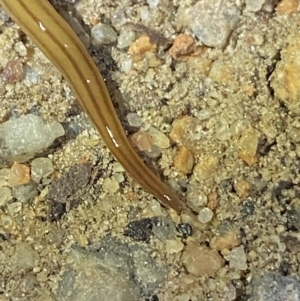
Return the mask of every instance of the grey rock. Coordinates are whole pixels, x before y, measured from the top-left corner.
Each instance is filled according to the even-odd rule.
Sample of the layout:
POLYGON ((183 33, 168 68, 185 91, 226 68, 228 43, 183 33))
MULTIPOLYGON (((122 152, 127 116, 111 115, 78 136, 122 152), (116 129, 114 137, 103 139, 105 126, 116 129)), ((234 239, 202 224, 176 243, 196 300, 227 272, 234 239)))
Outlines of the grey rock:
POLYGON ((19 118, 14 118, 5 122, 0 125, 0 166, 13 161, 23 162, 33 157, 35 153, 42 151, 51 145, 56 138, 64 135, 64 130, 60 123, 56 122, 50 122, 46 123, 41 117, 32 114, 28 114, 19 118))
POLYGON ((69 256, 69 265, 63 275, 63 280, 60 284, 56 298, 59 301, 83 301, 109 300, 112 301, 132 301, 139 300, 140 294, 138 289, 132 280, 123 271, 107 266, 109 265, 104 266, 102 260, 95 256, 95 253, 89 253, 79 248, 74 248, 69 256))
POLYGON ((147 249, 139 244, 127 243, 111 236, 106 236, 96 245, 90 246, 85 249, 78 247, 73 247, 68 260, 68 265, 62 277, 57 294, 57 301, 63 301, 70 300, 75 301, 79 300, 90 301, 98 300, 121 301, 136 301, 140 300, 141 296, 150 296, 163 282, 166 276, 167 270, 164 264, 158 264, 155 259, 151 257, 151 250, 147 249))
POLYGON ((221 48, 226 46, 230 36, 233 30, 236 26, 239 19, 240 13, 239 9, 232 4, 228 1, 213 0, 205 1, 199 1, 193 6, 185 10, 185 16, 183 16, 183 20, 184 25, 191 29, 193 32, 202 43, 208 46, 221 48))
POLYGON ((300 301, 300 283, 296 280, 294 278, 277 274, 273 275, 271 274, 267 274, 261 277, 257 275, 255 275, 251 284, 251 296, 249 300, 250 301, 300 301))

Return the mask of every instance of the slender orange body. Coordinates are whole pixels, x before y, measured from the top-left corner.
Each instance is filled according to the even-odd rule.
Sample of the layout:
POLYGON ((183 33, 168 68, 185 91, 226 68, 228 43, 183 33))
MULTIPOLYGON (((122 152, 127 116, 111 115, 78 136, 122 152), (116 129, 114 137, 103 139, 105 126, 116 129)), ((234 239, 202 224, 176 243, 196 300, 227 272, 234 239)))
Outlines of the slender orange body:
POLYGON ((114 156, 122 165, 132 178, 140 184, 144 189, 152 194, 159 199, 162 204, 172 208, 178 212, 183 208, 183 204, 178 197, 169 186, 164 183, 146 166, 128 141, 123 128, 114 108, 105 84, 98 69, 79 39, 74 32, 47 0, 0 0, 0 3, 13 19, 27 35, 62 74, 70 85, 82 107, 94 124, 110 150, 114 156))

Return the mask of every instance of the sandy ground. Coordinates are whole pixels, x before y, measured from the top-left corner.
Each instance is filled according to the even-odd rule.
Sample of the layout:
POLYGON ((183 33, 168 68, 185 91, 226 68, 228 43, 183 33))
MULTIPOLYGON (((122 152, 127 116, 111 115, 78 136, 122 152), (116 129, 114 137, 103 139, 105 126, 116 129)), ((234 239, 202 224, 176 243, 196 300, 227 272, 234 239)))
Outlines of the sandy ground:
MULTIPOLYGON (((34 185, 37 195, 23 201, 15 195, 0 207, 0 300, 65 300, 59 282, 64 279, 73 245, 87 247, 99 243, 108 235, 118 238, 122 243, 144 246, 167 272, 151 293, 141 289, 141 300, 247 300, 252 296, 253 278, 266 273, 293 277, 299 281, 300 217, 299 157, 300 153, 300 80, 300 37, 299 32, 300 18, 297 1, 265 1, 257 11, 247 2, 214 1, 221 5, 218 13, 227 6, 236 9, 237 20, 232 28, 220 33, 214 33, 214 20, 199 25, 205 26, 209 35, 220 35, 225 39, 211 42, 219 45, 208 45, 199 41, 191 12, 201 8, 204 15, 210 6, 194 7, 197 1, 134 1, 84 0, 76 6, 69 5, 82 27, 77 33, 86 41, 92 27, 101 22, 111 24, 119 40, 105 45, 89 45, 90 52, 102 73, 121 121, 129 136, 140 131, 141 139, 150 144, 150 150, 139 152, 147 165, 174 188, 189 208, 179 215, 163 207, 132 180, 114 159, 85 114, 81 110, 68 84, 52 65, 10 19, 1 11, 0 57, 2 74, 0 89, 0 122, 31 113, 39 115, 49 122, 55 120, 64 125, 66 135, 34 157, 50 158, 54 168, 52 173, 34 185), (152 226, 154 217, 165 217, 178 231, 159 236, 150 232, 148 239, 123 235, 128 223, 149 218, 152 226), (54 202, 49 195, 55 181, 75 177, 69 169, 78 165, 77 174, 84 174, 88 181, 71 183, 72 187, 63 202, 54 202), (11 82, 3 77, 10 61, 21 61, 25 76, 11 82), (134 113, 141 118, 139 127, 129 125, 128 113, 134 113), (119 47, 121 33, 132 38, 129 47, 119 47), (143 24, 150 31, 124 26, 124 22, 143 24), (164 37, 158 44, 150 38, 154 31, 164 37), (180 33, 185 33, 179 40, 177 49, 169 50, 180 33), (33 83, 30 71, 38 75, 38 83, 33 83), (181 234, 191 228, 193 233, 181 234)), ((33 180, 29 173, 27 181, 10 185, 2 181, 0 185, 13 191, 14 187, 33 180)), ((31 169, 31 159, 21 163, 31 169)), ((10 163, 0 169, 12 169, 10 163)), ((143 148, 138 141, 136 147, 143 148)))

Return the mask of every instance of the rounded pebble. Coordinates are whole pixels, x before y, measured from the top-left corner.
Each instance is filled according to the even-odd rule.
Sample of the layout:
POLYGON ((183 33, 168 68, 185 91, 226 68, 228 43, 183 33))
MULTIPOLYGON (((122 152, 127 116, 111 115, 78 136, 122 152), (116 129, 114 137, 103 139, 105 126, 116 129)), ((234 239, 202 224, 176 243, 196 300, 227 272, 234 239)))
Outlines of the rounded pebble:
POLYGON ((206 223, 210 222, 213 216, 213 212, 207 207, 206 207, 202 209, 201 209, 199 213, 198 214, 198 220, 202 223, 206 223))

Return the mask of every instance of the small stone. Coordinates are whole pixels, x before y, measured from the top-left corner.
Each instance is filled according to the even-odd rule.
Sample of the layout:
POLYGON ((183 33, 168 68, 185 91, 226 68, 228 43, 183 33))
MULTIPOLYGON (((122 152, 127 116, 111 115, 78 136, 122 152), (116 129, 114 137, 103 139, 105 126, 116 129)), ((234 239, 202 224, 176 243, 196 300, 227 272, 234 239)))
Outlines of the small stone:
POLYGON ((208 208, 213 211, 214 210, 218 207, 219 203, 219 195, 217 191, 218 190, 214 190, 210 192, 208 196, 208 200, 207 205, 208 208))
POLYGON ((216 236, 212 238, 210 242, 210 246, 213 250, 220 251, 226 249, 230 250, 234 248, 235 247, 239 246, 241 242, 240 238, 235 232, 231 231, 229 231, 224 235, 220 236, 216 236))
POLYGON ((179 22, 181 22, 183 26, 189 27, 200 41, 205 45, 212 47, 217 47, 222 48, 226 46, 230 36, 238 21, 239 20, 240 12, 233 3, 216 0, 209 1, 198 1, 195 5, 185 9, 179 22))
POLYGON ((228 262, 229 260, 229 266, 232 268, 239 270, 246 270, 248 267, 246 262, 247 260, 243 245, 238 247, 234 248, 228 256, 224 256, 224 257, 228 262))
POLYGON ((12 199, 12 196, 11 189, 7 187, 0 187, 0 207, 5 205, 6 203, 12 199))
POLYGON ((216 251, 212 250, 205 246, 201 246, 195 243, 192 243, 187 245, 182 255, 182 260, 185 267, 189 273, 198 277, 203 276, 212 276, 220 269, 224 266, 225 262, 221 256, 216 251))
POLYGON ((248 301, 279 301, 283 300, 288 301, 298 301, 300 294, 300 285, 299 281, 289 276, 285 276, 280 274, 276 274, 264 273, 262 277, 258 271, 252 276, 252 280, 250 284, 249 297, 248 301))
POLYGON ((56 138, 65 134, 64 130, 61 124, 55 121, 46 123, 41 117, 32 114, 28 114, 19 118, 13 118, 5 122, 0 125, 0 138, 1 142, 0 151, 0 164, 6 160, 10 162, 29 159, 37 152, 39 152, 51 145, 56 138))
POLYGON ((212 209, 211 211, 208 207, 204 207, 206 208, 203 208, 199 211, 198 216, 198 220, 202 223, 207 223, 211 221, 213 217, 214 213, 213 215, 212 209))
POLYGON ((112 43, 116 41, 117 39, 117 35, 111 26, 107 24, 99 23, 94 26, 93 26, 91 30, 92 44, 96 46, 99 45, 103 45, 112 43))
POLYGON ((11 166, 11 172, 8 181, 8 186, 12 187, 28 183, 30 180, 30 171, 29 167, 23 164, 20 164, 16 162, 11 166))
POLYGON ((103 191, 107 193, 112 194, 116 193, 119 189, 119 183, 116 181, 110 178, 105 178, 102 185, 103 191))
POLYGON ((46 282, 48 279, 48 272, 44 270, 42 271, 39 273, 38 273, 36 277, 38 282, 46 282))
POLYGON ((163 149, 171 147, 170 146, 170 141, 168 137, 165 134, 153 127, 151 127, 147 132, 152 138, 153 140, 153 144, 163 149))
POLYGON ((147 36, 142 36, 130 45, 128 52, 133 56, 135 62, 137 62, 141 60, 144 56, 146 52, 150 51, 151 52, 155 52, 157 48, 157 45, 152 43, 150 40, 151 39, 147 36))
POLYGON ((13 215, 14 214, 19 212, 22 208, 22 203, 20 202, 15 202, 8 204, 7 207, 8 212, 13 215))
POLYGON ((43 177, 44 178, 45 178, 54 172, 54 168, 51 160, 47 158, 37 158, 31 161, 31 176, 33 180, 37 183, 39 183, 43 177))
POLYGON ((142 124, 142 120, 140 116, 138 114, 134 113, 128 113, 126 117, 128 122, 130 126, 136 127, 140 127, 142 124))
POLYGON ((245 198, 249 196, 252 189, 252 184, 245 180, 241 179, 234 182, 234 188, 238 196, 241 197, 245 198))
POLYGON ((181 147, 174 159, 174 169, 180 172, 185 175, 191 173, 194 163, 194 158, 192 154, 185 146, 181 147))
POLYGON ((38 195, 38 192, 36 186, 33 182, 29 182, 28 184, 22 185, 17 186, 12 188, 12 193, 15 198, 19 201, 23 203, 27 202, 32 199, 38 195))
POLYGON ((276 10, 278 14, 292 14, 297 13, 299 4, 300 3, 296 0, 281 0, 278 5, 277 4, 276 10))
POLYGON ((120 34, 119 34, 117 42, 117 46, 119 49, 123 49, 129 47, 134 41, 136 37, 136 35, 134 31, 131 31, 127 29, 123 29, 125 30, 121 30, 120 34))
POLYGON ((150 134, 144 132, 140 130, 140 131, 137 132, 129 136, 129 138, 134 147, 139 151, 150 151, 153 145, 153 139, 151 135, 150 137, 150 134))
POLYGON ((9 61, 4 68, 2 72, 2 79, 4 83, 6 83, 10 84, 18 82, 22 79, 23 75, 23 66, 21 61, 19 60, 12 60, 14 61, 9 61))
POLYGON ((193 233, 193 230, 192 226, 188 223, 181 223, 179 224, 178 224, 177 228, 178 230, 181 234, 183 239, 187 239, 190 235, 191 237, 193 233))
POLYGON ((146 155, 150 158, 155 158, 153 159, 160 157, 162 152, 161 153, 161 148, 157 147, 159 146, 153 145, 152 145, 151 149, 146 151, 145 152, 146 155))
POLYGON ((205 180, 210 178, 214 176, 218 169, 219 165, 219 161, 217 157, 212 155, 204 155, 206 156, 202 156, 199 161, 194 168, 194 173, 196 177, 199 180, 205 180))
POLYGON ((89 162, 77 165, 71 167, 65 176, 56 181, 52 183, 48 194, 48 198, 53 201, 53 203, 60 207, 59 212, 63 208, 57 203, 65 203, 68 197, 75 194, 80 189, 85 188, 88 184, 91 176, 92 166, 93 165, 89 162))
POLYGON ((178 253, 182 251, 184 247, 184 244, 179 240, 166 240, 166 250, 168 254, 173 254, 178 253))
POLYGON ((190 55, 194 53, 196 49, 196 45, 194 40, 193 37, 185 34, 179 34, 175 39, 172 46, 169 50, 169 53, 172 58, 176 60, 186 61, 189 59, 190 55))
POLYGON ((300 55, 299 51, 300 45, 300 39, 298 35, 291 35, 288 39, 286 48, 281 51, 281 60, 276 64, 276 68, 272 75, 271 82, 271 86, 274 90, 276 98, 277 98, 285 103, 289 110, 296 114, 300 114, 299 98, 300 96, 300 82, 298 79, 300 67, 300 55))
POLYGON ((260 134, 257 130, 251 127, 243 131, 241 138, 239 139, 238 146, 239 147, 238 156, 245 162, 249 165, 253 165, 253 164, 257 163, 258 159, 257 154, 257 149, 259 141, 260 134))
POLYGON ((189 207, 196 212, 199 212, 200 208, 205 207, 207 204, 208 199, 206 195, 201 191, 196 190, 192 189, 192 190, 187 196, 187 203, 188 207, 189 207))
POLYGON ((18 267, 20 269, 26 269, 24 270, 32 269, 36 266, 38 265, 39 258, 39 254, 32 247, 32 246, 25 242, 19 242, 16 246, 15 252, 11 259, 18 267))

